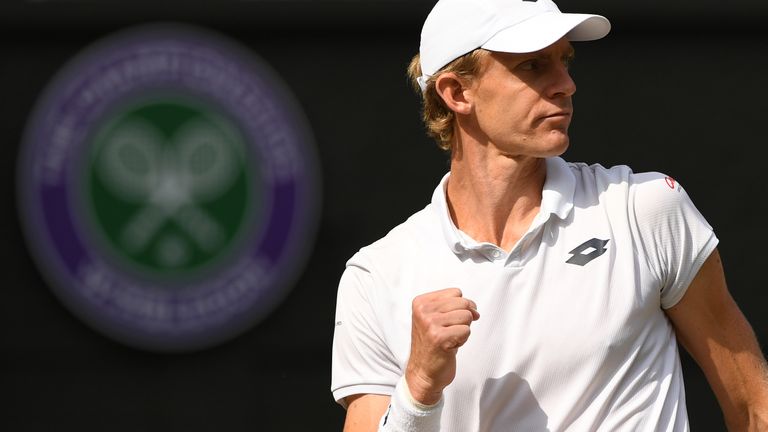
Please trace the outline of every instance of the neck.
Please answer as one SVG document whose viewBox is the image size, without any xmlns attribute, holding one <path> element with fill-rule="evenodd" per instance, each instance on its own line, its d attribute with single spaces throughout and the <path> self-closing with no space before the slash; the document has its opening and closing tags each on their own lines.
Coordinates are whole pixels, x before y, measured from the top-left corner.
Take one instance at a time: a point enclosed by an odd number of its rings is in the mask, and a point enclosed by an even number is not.
<svg viewBox="0 0 768 432">
<path fill-rule="evenodd" d="M 447 199 L 452 218 L 457 227 L 477 241 L 495 244 L 505 250 L 510 251 L 527 230 L 540 208 L 542 191 L 546 175 L 546 166 L 543 158 L 505 154 L 492 145 L 472 143 L 470 146 L 465 143 L 453 152 L 451 163 L 451 174 L 447 188 Z"/>
</svg>

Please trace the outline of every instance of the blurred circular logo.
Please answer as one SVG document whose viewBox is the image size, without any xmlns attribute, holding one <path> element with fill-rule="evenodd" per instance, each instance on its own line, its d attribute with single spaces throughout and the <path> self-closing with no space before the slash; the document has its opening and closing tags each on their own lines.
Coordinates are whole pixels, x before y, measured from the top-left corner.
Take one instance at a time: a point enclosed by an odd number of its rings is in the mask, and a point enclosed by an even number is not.
<svg viewBox="0 0 768 432">
<path fill-rule="evenodd" d="M 137 27 L 108 37 L 76 56 L 49 84 L 28 123 L 19 163 L 19 196 L 22 222 L 34 259 L 57 296 L 73 312 L 101 332 L 128 345 L 156 351 L 188 351 L 212 346 L 241 333 L 271 312 L 295 282 L 314 243 L 319 203 L 319 168 L 312 136 L 298 106 L 276 74 L 253 54 L 229 40 L 201 29 L 174 25 Z"/>
</svg>

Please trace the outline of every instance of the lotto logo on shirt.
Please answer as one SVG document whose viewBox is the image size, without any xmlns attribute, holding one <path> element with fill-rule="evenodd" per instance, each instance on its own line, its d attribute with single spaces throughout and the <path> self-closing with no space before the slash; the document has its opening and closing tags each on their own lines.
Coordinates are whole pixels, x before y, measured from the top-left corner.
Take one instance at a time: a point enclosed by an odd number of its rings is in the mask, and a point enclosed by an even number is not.
<svg viewBox="0 0 768 432">
<path fill-rule="evenodd" d="M 318 168 L 311 133 L 291 96 L 271 69 L 262 61 L 230 40 L 199 29 L 175 26 L 145 26 L 111 36 L 78 55 L 50 83 L 29 122 L 19 163 L 20 205 L 27 238 L 37 264 L 55 293 L 70 310 L 102 333 L 133 346 L 152 350 L 169 351 L 199 349 L 219 343 L 249 328 L 278 304 L 299 274 L 314 236 L 318 198 Z"/>
</svg>

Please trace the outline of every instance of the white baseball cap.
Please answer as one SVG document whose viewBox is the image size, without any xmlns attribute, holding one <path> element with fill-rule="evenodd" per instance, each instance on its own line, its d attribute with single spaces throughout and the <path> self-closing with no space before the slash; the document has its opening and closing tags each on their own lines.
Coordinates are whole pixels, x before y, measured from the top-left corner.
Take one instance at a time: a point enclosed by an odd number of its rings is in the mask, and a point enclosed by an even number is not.
<svg viewBox="0 0 768 432">
<path fill-rule="evenodd" d="M 478 48 L 494 51 L 516 53 L 529 53 L 545 48 L 565 36 L 572 41 L 584 41 L 600 39 L 610 32 L 610 22 L 601 15 L 562 13 L 552 0 L 439 0 L 426 19 L 421 33 L 420 56 L 422 75 L 418 80 L 423 91 L 426 87 L 427 79 L 453 60 Z"/>
</svg>

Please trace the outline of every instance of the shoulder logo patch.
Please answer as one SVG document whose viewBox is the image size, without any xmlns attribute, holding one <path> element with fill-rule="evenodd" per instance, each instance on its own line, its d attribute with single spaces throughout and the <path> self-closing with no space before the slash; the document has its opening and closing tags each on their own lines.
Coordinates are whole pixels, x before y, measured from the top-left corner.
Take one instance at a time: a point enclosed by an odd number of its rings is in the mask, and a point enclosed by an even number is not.
<svg viewBox="0 0 768 432">
<path fill-rule="evenodd" d="M 593 238 L 578 246 L 569 252 L 572 256 L 565 262 L 568 263 L 583 266 L 598 257 L 604 254 L 607 250 L 605 247 L 609 240 L 604 240 Z"/>
</svg>

